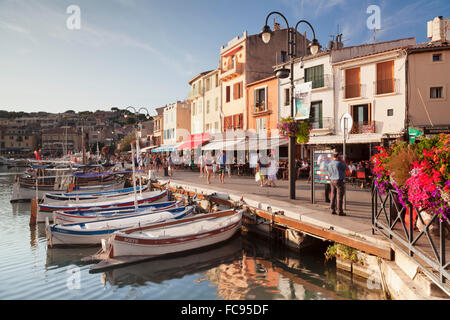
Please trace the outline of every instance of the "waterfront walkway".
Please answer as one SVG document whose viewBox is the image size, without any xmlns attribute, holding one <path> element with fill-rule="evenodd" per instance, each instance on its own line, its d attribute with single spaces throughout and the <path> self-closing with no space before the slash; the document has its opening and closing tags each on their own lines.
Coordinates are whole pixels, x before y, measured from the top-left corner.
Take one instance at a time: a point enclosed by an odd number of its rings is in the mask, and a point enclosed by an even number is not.
<svg viewBox="0 0 450 320">
<path fill-rule="evenodd" d="M 371 220 L 371 194 L 370 189 L 362 189 L 357 185 L 347 185 L 347 203 L 346 216 L 331 215 L 329 204 L 325 202 L 324 186 L 316 184 L 316 204 L 311 204 L 311 187 L 307 180 L 297 180 L 296 185 L 296 200 L 289 199 L 288 180 L 276 180 L 277 187 L 262 187 L 250 176 L 239 176 L 233 175 L 231 179 L 226 175 L 224 184 L 221 184 L 218 177 L 211 177 L 211 185 L 206 184 L 206 177 L 200 178 L 199 173 L 186 170 L 176 170 L 172 177 L 164 177 L 162 171 L 156 174 L 158 179 L 162 184 L 170 180 L 170 187 L 181 187 L 196 192 L 208 194 L 217 193 L 228 195 L 232 201 L 237 201 L 242 197 L 249 206 L 267 211 L 267 207 L 271 207 L 272 212 L 283 211 L 285 216 L 320 228 L 362 241 L 366 241 L 381 248 L 387 249 L 391 245 L 380 235 L 372 235 Z"/>
</svg>

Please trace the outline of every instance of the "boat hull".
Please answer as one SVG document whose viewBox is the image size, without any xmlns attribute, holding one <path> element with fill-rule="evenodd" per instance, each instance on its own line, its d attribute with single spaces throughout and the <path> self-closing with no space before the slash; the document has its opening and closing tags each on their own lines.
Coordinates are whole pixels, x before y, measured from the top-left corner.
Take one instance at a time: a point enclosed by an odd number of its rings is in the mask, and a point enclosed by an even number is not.
<svg viewBox="0 0 450 320">
<path fill-rule="evenodd" d="M 159 256 L 189 251 L 216 244 L 230 239 L 241 227 L 241 218 L 233 223 L 222 228 L 202 233 L 184 236 L 172 239 L 163 239 L 159 240 L 147 239 L 142 239 L 121 233 L 116 234 L 110 238 L 111 250 L 109 256 L 110 258 L 114 258 L 122 256 Z"/>
<path fill-rule="evenodd" d="M 88 223 L 84 224 L 81 224 L 84 229 L 74 229 L 72 225 L 46 225 L 46 235 L 48 247 L 70 245 L 100 245 L 102 239 L 107 239 L 116 231 L 139 225 L 144 225 L 163 222 L 172 219 L 181 219 L 193 212 L 193 208 L 181 208 L 180 212 L 171 213 L 168 211 L 155 212 L 146 214 L 135 214 L 128 217 L 124 217 L 113 219 L 104 220 L 99 222 L 90 223 L 91 224 L 97 224 L 90 228 Z"/>
</svg>

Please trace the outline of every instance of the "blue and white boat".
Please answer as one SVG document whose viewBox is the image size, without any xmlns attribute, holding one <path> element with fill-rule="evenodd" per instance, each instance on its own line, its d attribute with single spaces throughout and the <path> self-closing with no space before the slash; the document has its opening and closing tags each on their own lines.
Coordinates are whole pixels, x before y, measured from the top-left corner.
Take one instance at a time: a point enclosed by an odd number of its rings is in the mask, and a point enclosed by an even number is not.
<svg viewBox="0 0 450 320">
<path fill-rule="evenodd" d="M 117 217 L 130 216 L 130 215 L 139 214 L 151 213 L 163 211 L 177 210 L 178 208 L 183 207 L 183 200 L 178 201 L 173 201 L 149 204 L 150 205 L 142 205 L 137 208 L 137 210 L 133 207 L 129 207 L 126 209 L 122 208 L 118 209 L 94 210 L 81 210 L 70 212 L 57 211 L 53 213 L 53 218 L 48 220 L 58 224 L 64 224 L 79 223 L 95 221 L 109 219 Z"/>
<path fill-rule="evenodd" d="M 162 211 L 154 213 L 136 214 L 124 217 L 118 217 L 110 219 L 90 222 L 61 225 L 55 224 L 51 225 L 46 223 L 46 233 L 47 243 L 50 248 L 56 245 L 100 245 L 102 240 L 107 238 L 115 232 L 123 229 L 150 225 L 155 223 L 159 223 L 175 219 L 181 219 L 191 214 L 195 210 L 193 206 L 182 207 L 169 211 Z"/>
<path fill-rule="evenodd" d="M 74 201 L 90 200 L 102 198 L 108 198 L 128 195 L 134 193 L 134 187 L 129 187 L 131 188 L 126 188 L 117 190 L 113 190 L 98 192 L 80 192 L 58 193 L 46 193 L 44 198 L 48 199 L 60 201 L 71 201 L 76 200 Z M 136 192 L 143 192 L 147 190 L 148 186 L 144 186 L 140 187 L 136 187 Z"/>
</svg>

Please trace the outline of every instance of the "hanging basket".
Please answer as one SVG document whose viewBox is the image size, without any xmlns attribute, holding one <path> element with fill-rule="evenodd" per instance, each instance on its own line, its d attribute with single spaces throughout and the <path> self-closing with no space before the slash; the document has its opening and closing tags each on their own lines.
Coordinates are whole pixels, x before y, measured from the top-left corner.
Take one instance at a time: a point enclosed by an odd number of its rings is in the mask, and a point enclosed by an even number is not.
<svg viewBox="0 0 450 320">
<path fill-rule="evenodd" d="M 296 137 L 297 144 L 303 144 L 309 142 L 310 132 L 312 128 L 309 119 L 298 120 L 294 120 L 291 116 L 286 118 L 282 118 L 278 124 L 278 128 L 282 136 L 287 137 Z"/>
</svg>

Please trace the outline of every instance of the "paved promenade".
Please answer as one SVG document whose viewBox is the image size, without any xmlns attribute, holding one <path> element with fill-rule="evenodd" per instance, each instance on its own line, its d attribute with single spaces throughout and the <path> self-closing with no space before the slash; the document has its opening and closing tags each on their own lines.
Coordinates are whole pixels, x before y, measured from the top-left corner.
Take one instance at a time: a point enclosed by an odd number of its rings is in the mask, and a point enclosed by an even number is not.
<svg viewBox="0 0 450 320">
<path fill-rule="evenodd" d="M 172 177 L 164 177 L 162 171 L 156 174 L 158 179 L 162 184 L 169 180 L 172 187 L 180 186 L 194 188 L 197 192 L 210 193 L 216 192 L 228 195 L 236 202 L 242 196 L 247 204 L 264 210 L 269 206 L 275 211 L 281 210 L 285 212 L 285 216 L 315 225 L 328 230 L 332 230 L 347 235 L 353 235 L 384 247 L 389 245 L 380 235 L 371 235 L 371 196 L 370 189 L 365 189 L 352 185 L 347 185 L 347 216 L 341 216 L 331 215 L 329 204 L 325 202 L 324 185 L 316 185 L 316 204 L 311 204 L 311 185 L 305 180 L 297 180 L 296 185 L 296 200 L 289 199 L 288 180 L 276 180 L 276 187 L 262 187 L 250 176 L 239 176 L 233 175 L 230 180 L 226 174 L 224 185 L 220 183 L 219 178 L 211 178 L 211 184 L 207 186 L 205 177 L 200 178 L 199 173 L 186 170 L 176 170 Z"/>
</svg>

